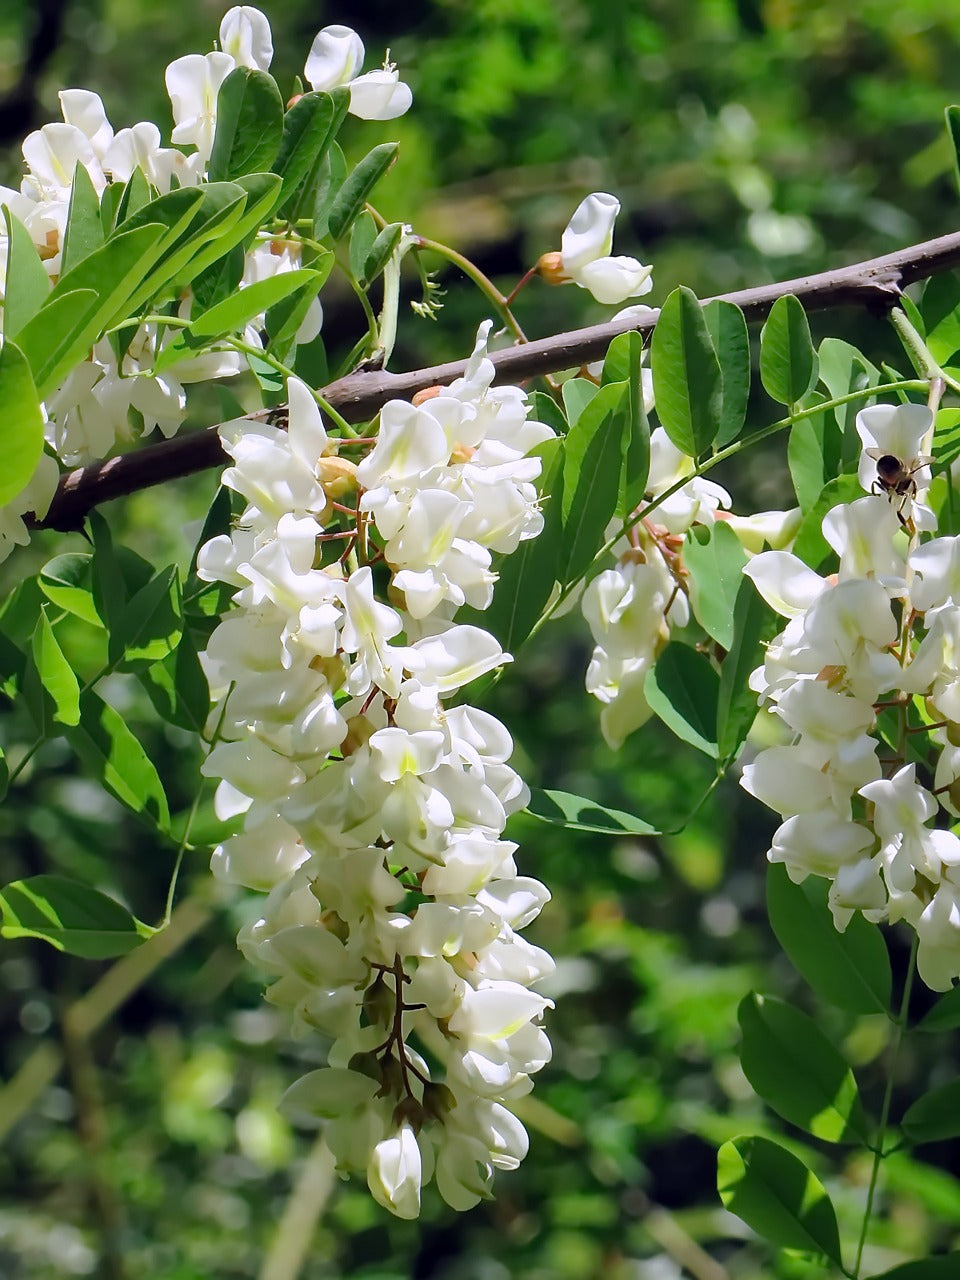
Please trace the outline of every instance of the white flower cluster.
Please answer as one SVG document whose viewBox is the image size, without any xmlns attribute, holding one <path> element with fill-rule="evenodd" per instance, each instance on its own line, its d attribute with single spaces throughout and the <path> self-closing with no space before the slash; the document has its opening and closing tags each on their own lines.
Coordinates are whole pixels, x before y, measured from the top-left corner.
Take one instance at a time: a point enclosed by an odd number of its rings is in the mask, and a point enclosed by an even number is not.
<svg viewBox="0 0 960 1280">
<path fill-rule="evenodd" d="M 637 522 L 616 549 L 618 564 L 594 577 L 583 592 L 582 609 L 596 644 L 587 672 L 585 688 L 602 702 L 601 729 L 608 744 L 615 749 L 652 714 L 644 693 L 644 683 L 659 653 L 667 643 L 671 625 L 683 627 L 689 619 L 688 601 L 682 582 L 679 554 L 685 532 L 696 522 L 711 524 L 719 508 L 730 506 L 730 496 L 718 484 L 696 476 L 662 501 L 649 521 Z M 647 498 L 659 497 L 693 472 L 693 461 L 675 447 L 661 427 L 652 432 Z M 646 409 L 654 406 L 645 384 Z"/>
<path fill-rule="evenodd" d="M 77 88 L 59 92 L 63 121 L 48 124 L 28 135 L 22 146 L 26 172 L 19 191 L 0 186 L 0 201 L 24 224 L 53 282 L 59 277 L 73 182 L 78 164 L 84 168 L 99 198 L 109 183 L 127 183 L 138 168 L 158 194 L 204 182 L 216 128 L 217 96 L 225 77 L 239 65 L 267 71 L 273 55 L 272 35 L 266 16 L 251 6 L 236 6 L 225 15 L 220 27 L 220 49 L 205 55 L 191 54 L 170 63 L 165 75 L 174 121 L 170 147 L 162 147 L 160 131 L 151 121 L 114 131 L 98 94 Z M 119 362 L 109 339 L 102 339 L 46 401 L 47 442 L 55 455 L 68 466 L 102 457 L 131 434 L 131 410 L 146 434 L 156 428 L 167 438 L 180 428 L 186 412 L 186 385 L 238 374 L 245 366 L 245 357 L 226 349 L 179 360 L 174 368 L 156 375 L 154 368 L 161 347 L 173 335 L 151 323 L 140 326 Z M 390 119 L 408 110 L 412 96 L 392 65 L 365 75 L 355 75 L 363 61 L 363 45 L 356 33 L 344 26 L 329 26 L 317 34 L 305 65 L 305 77 L 315 90 L 349 85 L 352 113 L 366 119 Z M 300 246 L 295 240 L 280 244 L 264 233 L 247 252 L 241 286 L 301 266 Z M 0 560 L 17 543 L 26 542 L 22 511 L 45 512 L 32 486 L 0 512 Z M 306 343 L 318 334 L 322 321 L 320 302 L 315 301 L 296 337 Z M 0 228 L 0 280 L 5 277 L 10 242 Z M 259 346 L 259 322 L 249 325 L 244 340 Z M 178 318 L 190 319 L 191 298 L 184 299 Z"/>
<path fill-rule="evenodd" d="M 960 539 L 942 536 L 918 545 L 918 531 L 936 523 L 921 498 L 930 478 L 923 449 L 933 434 L 933 414 L 925 406 L 907 404 L 864 409 L 856 420 L 863 447 L 859 475 L 869 495 L 828 511 L 822 523 L 823 536 L 839 557 L 839 573 L 825 579 L 786 551 L 765 551 L 744 569 L 768 603 L 789 621 L 768 647 L 764 665 L 753 673 L 749 684 L 790 733 L 790 744 L 766 748 L 743 771 L 742 786 L 784 817 L 767 856 L 799 883 L 810 874 L 830 878 L 829 904 L 841 931 L 857 909 L 869 920 L 907 921 L 917 932 L 919 974 L 933 989 L 946 989 L 960 973 L 960 838 L 950 829 L 951 817 L 959 817 L 960 741 Z M 925 756 L 931 738 L 943 747 L 934 769 Z M 882 711 L 889 723 L 877 726 Z"/>
<path fill-rule="evenodd" d="M 514 843 L 501 838 L 507 817 L 528 802 L 527 787 L 509 764 L 511 737 L 494 717 L 468 705 L 444 705 L 463 685 L 509 660 L 491 634 L 452 619 L 458 604 L 488 605 L 492 587 L 491 550 L 510 551 L 543 526 L 534 485 L 540 463 L 525 454 L 553 432 L 528 418 L 525 397 L 517 388 L 493 389 L 484 325 L 465 377 L 416 406 L 395 401 L 383 407 L 378 440 L 358 465 L 339 455 L 352 441 L 328 437 L 312 394 L 291 378 L 288 429 L 241 419 L 220 431 L 233 462 L 223 480 L 248 503 L 233 534 L 215 538 L 200 552 L 199 573 L 234 584 L 236 607 L 213 632 L 204 660 L 211 686 L 224 699 L 212 719 L 221 729 L 203 772 L 220 779 L 216 806 L 221 817 L 244 813 L 244 830 L 214 851 L 216 876 L 270 893 L 258 919 L 240 934 L 241 949 L 275 977 L 266 998 L 292 1012 L 294 1028 L 327 1038 L 329 1065 L 294 1084 L 286 1100 L 294 1114 L 328 1122 L 327 1138 L 342 1171 L 365 1171 L 373 1196 L 400 1217 L 418 1215 L 421 1185 L 433 1177 L 446 1202 L 463 1210 L 487 1195 L 494 1168 L 515 1168 L 527 1149 L 526 1133 L 504 1103 L 527 1092 L 551 1051 L 539 1019 L 550 1002 L 528 988 L 553 968 L 551 957 L 519 936 L 549 896 L 543 885 L 516 872 Z"/>
</svg>

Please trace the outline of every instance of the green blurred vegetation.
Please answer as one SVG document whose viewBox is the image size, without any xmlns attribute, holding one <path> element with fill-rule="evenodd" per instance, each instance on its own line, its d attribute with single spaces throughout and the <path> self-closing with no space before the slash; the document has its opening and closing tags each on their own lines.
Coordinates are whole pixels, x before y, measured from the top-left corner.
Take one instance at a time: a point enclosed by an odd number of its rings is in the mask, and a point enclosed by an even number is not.
<svg viewBox="0 0 960 1280">
<path fill-rule="evenodd" d="M 957 203 L 941 111 L 959 92 L 960 10 L 948 0 L 700 0 L 537 0 L 331 5 L 292 0 L 272 9 L 278 81 L 290 90 L 317 27 L 342 20 L 360 29 L 373 67 L 387 45 L 416 93 L 410 116 L 383 126 L 351 125 L 356 154 L 384 138 L 401 138 L 401 161 L 386 184 L 382 210 L 464 250 L 506 289 L 558 236 L 577 201 L 591 189 L 611 189 L 625 205 L 615 249 L 655 262 L 655 302 L 680 280 L 703 294 L 817 270 L 955 229 Z M 496 1201 L 457 1218 L 430 1193 L 419 1225 L 394 1221 L 357 1185 L 331 1188 L 301 1272 L 304 1277 L 662 1280 L 809 1276 L 804 1259 L 771 1268 L 763 1249 L 717 1204 L 715 1146 L 738 1132 L 769 1132 L 773 1119 L 754 1098 L 737 1064 L 736 1004 L 750 986 L 806 999 L 768 930 L 763 899 L 764 854 L 773 822 L 729 779 L 681 835 L 645 843 L 563 832 L 520 816 L 511 824 L 524 867 L 550 884 L 555 898 L 529 935 L 559 958 L 549 1030 L 556 1051 L 525 1112 L 533 1146 L 520 1172 L 498 1178 Z M 310 1137 L 292 1132 L 275 1107 L 288 1081 L 320 1059 L 321 1045 L 290 1041 L 233 942 L 238 925 L 258 904 L 218 891 L 201 852 L 187 858 L 178 896 L 196 909 L 196 931 L 90 1036 L 63 1033 L 64 1014 L 109 971 L 30 942 L 2 943 L 2 1073 L 33 1097 L 0 1150 L 0 1274 L 13 1280 L 84 1275 L 192 1280 L 283 1276 L 270 1260 L 297 1238 L 290 1192 L 309 1164 Z M 652 724 L 615 755 L 601 743 L 597 707 L 582 690 L 589 640 L 572 618 L 547 630 L 498 684 L 490 705 L 514 730 L 522 774 L 673 826 L 709 785 L 709 763 Z M 65 745 L 49 744 L 0 808 L 5 880 L 54 869 L 122 894 L 141 919 L 160 921 L 175 854 L 78 774 Z M 62 35 L 35 85 L 38 121 L 57 116 L 56 89 L 74 84 L 99 90 L 115 127 L 150 117 L 169 128 L 161 71 L 171 58 L 211 46 L 224 5 L 77 0 L 64 6 Z M 955 1242 L 960 1229 L 960 1184 L 948 1173 L 957 1150 L 940 1143 L 924 1168 L 905 1155 L 891 1172 L 870 1269 Z M 117 537 L 152 558 L 187 562 L 215 481 L 211 475 L 114 505 L 106 512 Z M 486 307 L 455 272 L 445 272 L 446 310 L 437 324 L 405 317 L 396 366 L 415 366 L 464 355 Z M 156 725 L 142 692 L 119 677 L 109 696 L 145 737 L 177 811 L 190 807 L 199 757 L 190 736 Z M 604 317 L 584 292 L 532 283 L 517 310 L 532 336 Z M 882 1088 L 875 1023 L 819 1012 L 858 1066 L 869 1100 Z M 783 464 L 749 458 L 725 477 L 741 510 L 785 500 Z M 33 4 L 0 4 L 0 97 L 18 83 Z M 864 1156 L 818 1168 L 840 1208 L 845 1236 L 855 1235 L 868 1172 Z M 948 1050 L 934 1037 L 901 1058 L 900 1099 L 954 1074 Z M 817 321 L 821 331 L 854 338 L 876 361 L 893 349 L 877 320 L 844 314 Z M 45 534 L 5 569 L 4 580 L 34 571 L 49 556 L 82 543 Z M 358 320 L 346 295 L 327 308 L 326 333 L 349 348 Z M 100 660 L 79 623 L 66 642 L 80 675 L 94 673 Z M 218 418 L 213 394 L 191 404 L 194 424 Z M 17 1100 L 0 1094 L 0 1127 Z M 896 969 L 906 946 L 891 936 Z M 3 170 L 15 182 L 16 146 Z"/>
</svg>

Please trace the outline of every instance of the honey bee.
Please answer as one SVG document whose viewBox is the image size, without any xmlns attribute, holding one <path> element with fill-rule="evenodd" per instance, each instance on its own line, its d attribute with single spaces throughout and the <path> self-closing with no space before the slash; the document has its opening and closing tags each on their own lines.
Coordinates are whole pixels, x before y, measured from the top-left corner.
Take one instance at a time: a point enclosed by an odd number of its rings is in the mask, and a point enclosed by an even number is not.
<svg viewBox="0 0 960 1280">
<path fill-rule="evenodd" d="M 866 455 L 877 463 L 877 474 L 872 486 L 872 492 L 879 494 L 885 494 L 892 503 L 898 497 L 897 515 L 902 525 L 908 524 L 902 513 L 908 500 L 916 496 L 918 487 L 915 478 L 916 474 L 935 460 L 929 455 L 919 455 L 908 463 L 894 454 L 887 453 L 878 448 L 866 449 Z"/>
</svg>

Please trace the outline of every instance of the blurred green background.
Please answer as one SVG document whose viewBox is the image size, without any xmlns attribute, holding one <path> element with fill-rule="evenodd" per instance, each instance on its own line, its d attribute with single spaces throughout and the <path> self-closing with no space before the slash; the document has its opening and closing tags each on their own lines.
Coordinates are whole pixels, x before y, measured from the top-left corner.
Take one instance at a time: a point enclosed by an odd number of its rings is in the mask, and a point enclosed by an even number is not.
<svg viewBox="0 0 960 1280">
<path fill-rule="evenodd" d="M 317 1278 L 708 1280 L 810 1275 L 806 1262 L 772 1264 L 742 1225 L 719 1208 L 714 1188 L 716 1145 L 732 1134 L 773 1128 L 736 1062 L 736 1004 L 751 986 L 807 1000 L 769 932 L 763 903 L 764 854 L 774 822 L 729 779 L 681 835 L 644 843 L 565 833 L 519 816 L 510 826 L 525 870 L 547 881 L 555 897 L 529 935 L 559 958 L 549 1028 L 556 1052 L 524 1114 L 533 1147 L 519 1173 L 499 1177 L 495 1202 L 457 1217 L 429 1192 L 419 1224 L 396 1223 L 359 1186 L 333 1186 L 308 1137 L 291 1131 L 275 1107 L 287 1083 L 319 1060 L 321 1045 L 290 1041 L 232 940 L 255 903 L 214 890 L 203 852 L 187 858 L 166 961 L 155 944 L 114 968 L 71 960 L 36 942 L 0 945 L 3 1092 L 0 1101 L 0 1276 L 9 1277 Z M 351 123 L 346 142 L 354 158 L 382 139 L 399 137 L 402 158 L 383 188 L 382 211 L 466 252 L 506 290 L 558 237 L 576 203 L 591 190 L 611 190 L 624 202 L 614 250 L 653 261 L 656 303 L 680 280 L 704 294 L 824 269 L 957 229 L 957 197 L 941 111 L 960 96 L 960 11 L 951 0 L 648 0 L 488 0 L 330 5 L 287 0 L 271 8 L 277 81 L 289 93 L 318 27 L 347 21 L 364 36 L 369 70 L 389 47 L 416 96 L 409 116 L 382 126 Z M 58 87 L 97 89 L 116 128 L 149 118 L 170 129 L 162 68 L 177 55 L 211 48 L 225 5 L 144 0 L 0 2 L 0 179 L 16 186 L 23 133 L 56 116 Z M 597 707 L 582 690 L 590 637 L 572 618 L 547 630 L 505 675 L 490 704 L 516 734 L 518 768 L 533 783 L 575 791 L 671 827 L 709 784 L 710 763 L 652 724 L 615 755 L 601 743 Z M 65 745 L 49 744 L 0 808 L 4 880 L 55 869 L 120 893 L 143 920 L 160 920 L 174 856 L 79 773 Z M 952 1242 L 960 1229 L 960 1185 L 948 1172 L 957 1153 L 943 1143 L 891 1165 L 870 1270 Z M 115 535 L 148 556 L 187 562 L 216 478 L 207 476 L 105 508 Z M 467 353 L 485 304 L 452 269 L 439 323 L 404 316 L 395 368 L 429 364 Z M 157 725 L 141 692 L 119 677 L 105 690 L 149 745 L 176 809 L 190 806 L 199 754 L 187 735 Z M 516 307 L 531 336 L 592 322 L 609 314 L 578 289 L 551 290 L 535 280 Z M 740 511 L 789 504 L 785 467 L 776 453 L 743 459 L 725 477 Z M 865 1095 L 876 1103 L 882 1027 L 818 1012 L 860 1069 Z M 855 1231 L 868 1171 L 862 1154 L 840 1165 L 823 1153 L 818 1169 L 839 1204 L 846 1236 Z M 897 1095 L 906 1100 L 955 1071 L 948 1046 L 932 1041 L 903 1055 Z M 815 326 L 859 343 L 876 363 L 894 351 L 880 320 L 838 312 Z M 325 303 L 328 345 L 349 349 L 361 320 L 347 291 Z M 3 570 L 3 583 L 29 573 L 71 541 L 44 534 Z M 98 665 L 79 623 L 67 646 L 82 675 Z M 217 420 L 215 395 L 191 404 L 194 425 Z M 21 731 L 13 713 L 0 718 L 7 754 Z M 895 965 L 903 965 L 904 940 L 892 935 Z"/>
</svg>

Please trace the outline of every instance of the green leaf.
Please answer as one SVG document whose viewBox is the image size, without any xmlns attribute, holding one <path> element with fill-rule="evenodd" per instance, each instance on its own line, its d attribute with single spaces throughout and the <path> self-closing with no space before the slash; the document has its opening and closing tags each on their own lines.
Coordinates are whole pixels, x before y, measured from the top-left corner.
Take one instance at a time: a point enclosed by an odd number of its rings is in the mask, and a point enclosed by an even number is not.
<svg viewBox="0 0 960 1280">
<path fill-rule="evenodd" d="M 742 311 L 734 304 L 721 299 L 714 299 L 703 305 L 702 312 L 718 360 L 721 377 L 721 403 L 718 428 L 715 443 L 718 448 L 729 444 L 739 436 L 743 426 L 749 397 L 751 378 L 750 344 L 746 321 Z"/>
<path fill-rule="evenodd" d="M 747 561 L 747 556 L 734 532 L 726 523 L 718 521 L 711 527 L 695 526 L 688 533 L 683 552 L 683 562 L 690 575 L 691 602 L 695 616 L 709 635 L 727 651 L 732 646 L 734 637 L 734 608 L 742 581 L 742 570 Z M 701 529 L 706 537 L 701 542 Z"/>
<path fill-rule="evenodd" d="M 926 329 L 925 341 L 935 360 L 941 365 L 946 365 L 960 348 L 960 280 L 955 273 L 944 273 L 930 278 L 926 283 L 919 305 Z"/>
<path fill-rule="evenodd" d="M 557 577 L 562 584 L 573 582 L 588 569 L 603 541 L 605 530 L 614 514 L 618 497 L 629 405 L 626 383 L 617 383 L 601 388 L 572 425 L 566 437 L 564 457 L 562 507 L 562 530 Z"/>
<path fill-rule="evenodd" d="M 99 298 L 93 290 L 84 289 L 50 299 L 18 336 L 29 343 L 31 349 L 23 351 L 30 364 L 35 383 L 48 391 L 56 385 L 58 370 L 62 368 L 65 374 L 75 362 L 73 355 L 77 333 L 85 333 L 90 321 L 99 308 Z M 45 379 L 41 384 L 37 378 Z"/>
<path fill-rule="evenodd" d="M 903 1132 L 915 1143 L 932 1142 L 960 1136 L 960 1080 L 953 1080 L 924 1094 L 909 1107 L 901 1121 Z"/>
<path fill-rule="evenodd" d="M 586 378 L 576 377 L 566 380 L 561 386 L 561 393 L 566 420 L 571 427 L 575 424 L 587 406 L 597 394 L 600 388 L 595 382 Z"/>
<path fill-rule="evenodd" d="M 644 693 L 653 712 L 680 738 L 712 758 L 717 759 L 717 708 L 719 688 L 719 676 L 706 656 L 686 645 L 673 641 L 659 655 L 655 666 L 646 677 Z"/>
<path fill-rule="evenodd" d="M 952 144 L 954 164 L 954 176 L 958 189 L 960 189 L 960 106 L 950 105 L 945 108 L 945 121 L 949 137 Z"/>
<path fill-rule="evenodd" d="M 721 762 L 727 764 L 735 758 L 755 719 L 758 709 L 757 696 L 747 684 L 753 670 L 762 663 L 766 644 L 780 629 L 781 621 L 758 593 L 752 581 L 742 578 L 734 607 L 733 641 L 722 663 L 717 701 L 718 749 Z"/>
<path fill-rule="evenodd" d="M 284 129 L 284 109 L 279 89 L 272 76 L 261 70 L 238 66 L 226 76 L 220 87 L 217 101 L 215 134 L 208 166 L 208 176 L 211 181 L 229 180 L 235 177 L 268 169 L 276 159 Z"/>
<path fill-rule="evenodd" d="M 20 344 L 31 365 L 41 399 L 55 387 L 77 362 L 85 357 L 90 347 L 125 306 L 134 291 L 147 275 L 156 260 L 166 229 L 155 223 L 113 236 L 100 250 L 90 254 L 61 279 L 45 304 L 19 334 Z M 73 333 L 62 333 L 55 345 L 50 342 L 51 308 L 66 295 L 85 295 L 89 289 L 96 293 L 96 302 L 84 319 L 82 308 L 77 308 Z"/>
<path fill-rule="evenodd" d="M 536 391 L 528 394 L 528 399 L 532 409 L 532 418 L 551 427 L 561 438 L 565 436 L 569 428 L 569 424 L 562 408 L 552 396 L 544 392 Z"/>
<path fill-rule="evenodd" d="M 8 789 L 9 775 L 9 769 L 2 748 L 0 748 L 0 803 L 6 798 Z"/>
<path fill-rule="evenodd" d="M 602 378 L 603 385 L 620 382 L 626 385 L 628 421 L 626 428 L 626 448 L 620 482 L 616 514 L 624 519 L 639 506 L 643 499 L 649 474 L 650 458 L 650 427 L 644 407 L 641 375 L 642 337 L 636 330 L 615 337 L 608 349 L 603 365 Z"/>
<path fill-rule="evenodd" d="M 399 247 L 403 234 L 403 223 L 395 222 L 386 225 L 375 238 L 367 254 L 357 279 L 362 288 L 366 288 L 378 278 Z"/>
<path fill-rule="evenodd" d="M 126 184 L 118 204 L 116 213 L 115 228 L 119 228 L 126 221 L 151 202 L 151 186 L 142 170 L 137 166 Z"/>
<path fill-rule="evenodd" d="M 538 537 L 521 542 L 516 551 L 500 560 L 497 566 L 499 575 L 490 607 L 476 618 L 476 622 L 496 636 L 505 650 L 514 654 L 526 639 L 537 622 L 553 590 L 557 574 L 558 552 L 561 537 L 564 453 L 562 440 L 550 440 L 530 452 L 542 459 L 542 471 L 537 483 L 544 516 L 544 527 Z"/>
<path fill-rule="evenodd" d="M 93 598 L 91 583 L 91 555 L 87 553 L 67 553 L 55 557 L 45 564 L 38 575 L 40 588 L 49 600 L 60 608 L 98 627 L 104 626 Z"/>
<path fill-rule="evenodd" d="M 760 375 L 763 386 L 772 399 L 787 406 L 794 406 L 815 383 L 817 376 L 817 357 L 812 344 L 807 317 L 799 300 L 791 294 L 776 299 L 761 332 L 760 351 Z"/>
<path fill-rule="evenodd" d="M 960 1253 L 951 1253 L 946 1255 L 934 1256 L 902 1264 L 872 1277 L 872 1280 L 955 1280 L 960 1273 Z"/>
<path fill-rule="evenodd" d="M 647 836 L 661 834 L 656 828 L 631 814 L 604 806 L 584 797 L 561 791 L 532 788 L 526 812 L 546 823 L 564 828 L 619 836 L 626 835 Z"/>
<path fill-rule="evenodd" d="M 354 222 L 350 235 L 349 258 L 350 270 L 355 280 L 359 282 L 367 255 L 377 236 L 377 224 L 368 209 L 364 209 Z"/>
<path fill-rule="evenodd" d="M 767 871 L 767 905 L 771 926 L 780 944 L 793 964 L 817 995 L 837 1008 L 856 1014 L 886 1013 L 890 1007 L 892 979 L 889 956 L 880 929 L 855 913 L 842 934 L 836 929 L 827 902 L 828 882 L 820 877 L 810 876 L 800 885 L 792 883 L 783 865 L 773 864 Z"/>
<path fill-rule="evenodd" d="M 817 1137 L 833 1143 L 868 1142 L 867 1124 L 852 1070 L 810 1017 L 783 1001 L 751 993 L 742 1000 L 737 1013 L 742 1033 L 741 1060 L 743 1071 L 754 1090 L 780 1116 Z"/>
<path fill-rule="evenodd" d="M 109 655 L 111 663 L 125 670 L 133 670 L 140 665 L 160 661 L 178 646 L 182 632 L 182 604 L 179 574 L 176 565 L 171 565 L 157 573 L 129 599 L 117 618 L 109 636 Z"/>
<path fill-rule="evenodd" d="M 249 321 L 298 289 L 323 278 L 320 273 L 304 269 L 285 272 L 251 284 L 235 293 L 199 316 L 191 322 L 189 333 L 193 338 L 209 338 L 241 331 Z"/>
<path fill-rule="evenodd" d="M 0 902 L 4 923 L 0 932 L 6 938 L 32 937 L 44 940 L 60 951 L 89 959 L 104 959 L 127 954 L 155 931 L 138 920 L 116 901 L 86 884 L 56 875 L 38 875 L 10 883 L 0 890 Z"/>
<path fill-rule="evenodd" d="M 202 733 L 211 706 L 207 681 L 200 664 L 196 646 L 186 630 L 177 648 L 163 660 L 142 669 L 137 673 L 155 708 L 165 721 L 194 733 Z"/>
<path fill-rule="evenodd" d="M 302 186 L 310 186 L 309 176 L 316 172 L 339 129 L 349 107 L 350 96 L 348 88 L 340 87 L 330 92 L 311 92 L 304 94 L 284 116 L 282 137 L 278 153 L 271 169 L 283 179 L 279 201 L 281 212 L 286 213 L 285 204 L 291 200 Z"/>
<path fill-rule="evenodd" d="M 657 414 L 670 440 L 686 455 L 696 458 L 709 448 L 717 434 L 722 406 L 722 377 L 717 355 L 699 302 L 691 290 L 681 286 L 667 297 L 654 330 L 651 346 L 651 358 Z"/>
<path fill-rule="evenodd" d="M 815 417 L 804 418 L 794 423 L 789 432 L 787 452 L 788 464 L 797 499 L 802 511 L 806 512 L 813 506 L 832 474 L 833 468 L 825 461 L 825 453 L 829 447 L 839 460 L 840 442 L 834 415 L 828 411 Z"/>
<path fill-rule="evenodd" d="M 838 504 L 847 504 L 864 495 L 855 474 L 846 474 L 834 478 L 824 486 L 815 504 L 805 513 L 794 542 L 794 554 L 812 568 L 819 569 L 826 559 L 835 554 L 822 533 L 822 521 L 828 510 Z"/>
<path fill-rule="evenodd" d="M 305 183 L 298 198 L 293 202 L 299 218 L 305 214 L 312 215 L 314 241 L 320 241 L 327 237 L 329 216 L 334 202 L 346 179 L 347 163 L 341 147 L 334 141 L 321 160 L 311 180 Z"/>
<path fill-rule="evenodd" d="M 80 694 L 80 721 L 77 726 L 64 729 L 66 738 L 87 769 L 124 805 L 162 830 L 169 825 L 169 812 L 166 797 L 158 774 L 140 742 L 127 727 L 123 718 L 90 688 Z"/>
<path fill-rule="evenodd" d="M 960 986 L 953 988 L 940 997 L 930 1010 L 926 1013 L 917 1025 L 916 1030 L 926 1032 L 940 1033 L 957 1029 L 960 1025 Z"/>
<path fill-rule="evenodd" d="M 269 338 L 268 350 L 281 361 L 285 360 L 313 302 L 334 264 L 334 255 L 326 252 L 320 260 L 321 270 L 315 270 L 313 279 L 269 308 L 265 315 L 264 325 Z M 311 264 L 312 270 L 317 260 L 315 258 Z"/>
<path fill-rule="evenodd" d="M 839 1235 L 835 1212 L 823 1185 L 796 1156 L 769 1140 L 755 1136 L 746 1136 L 724 1143 L 718 1154 L 718 1190 L 724 1207 L 773 1244 L 780 1247 L 824 1254 L 839 1265 L 841 1261 Z"/>
<path fill-rule="evenodd" d="M 51 291 L 50 278 L 34 244 L 32 237 L 23 224 L 4 203 L 3 215 L 8 241 L 3 307 L 3 327 L 5 338 L 14 339 L 39 310 Z"/>
<path fill-rule="evenodd" d="M 32 656 L 43 688 L 53 701 L 54 707 L 53 719 L 68 725 L 76 725 L 80 719 L 79 684 L 75 674 L 62 651 L 44 610 L 42 610 L 32 641 Z"/>
<path fill-rule="evenodd" d="M 238 289 L 242 278 L 245 260 L 242 246 L 237 244 L 221 257 L 212 263 L 193 280 L 191 286 L 194 296 L 194 305 L 199 314 L 204 312 L 230 296 Z"/>
<path fill-rule="evenodd" d="M 343 183 L 333 201 L 327 222 L 328 232 L 334 241 L 339 241 L 345 236 L 360 213 L 373 190 L 395 161 L 399 150 L 399 143 L 394 142 L 377 145 L 362 159 Z"/>
<path fill-rule="evenodd" d="M 0 470 L 0 507 L 18 495 L 33 477 L 43 449 L 43 416 L 38 395 L 27 359 L 19 347 L 11 340 L 4 340 L 0 355 L 0 455 L 3 461 Z"/>
<path fill-rule="evenodd" d="M 73 178 L 61 262 L 61 274 L 65 274 L 85 258 L 102 247 L 104 243 L 104 231 L 100 213 L 100 202 L 86 167 L 78 161 Z"/>
</svg>

